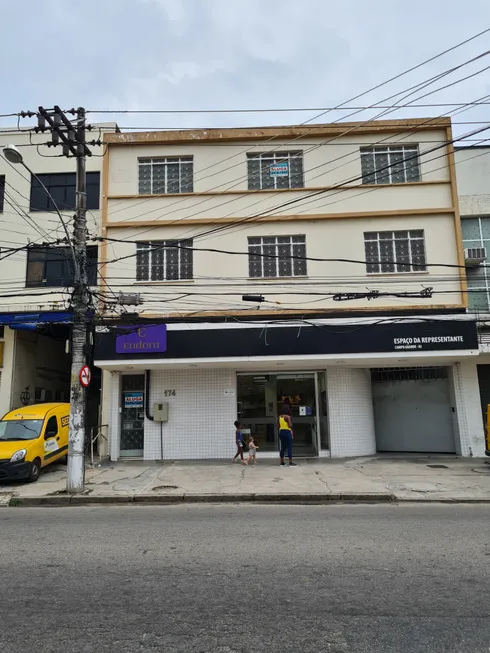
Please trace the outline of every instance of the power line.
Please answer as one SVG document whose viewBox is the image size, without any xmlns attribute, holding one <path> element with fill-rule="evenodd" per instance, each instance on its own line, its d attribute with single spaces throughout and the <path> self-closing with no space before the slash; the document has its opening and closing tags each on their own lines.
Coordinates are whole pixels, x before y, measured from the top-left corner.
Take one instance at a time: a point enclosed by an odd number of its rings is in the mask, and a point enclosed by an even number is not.
<svg viewBox="0 0 490 653">
<path fill-rule="evenodd" d="M 51 196 L 51 200 L 57 211 L 59 216 L 61 216 L 69 222 L 74 220 L 74 213 L 75 209 L 71 206 L 57 200 L 56 201 Z M 31 210 L 31 198 L 21 193 L 16 187 L 5 180 L 5 185 L 7 185 L 18 195 L 30 203 L 25 207 Z M 30 184 L 32 184 L 32 180 L 22 174 L 20 170 L 3 157 L 10 167 L 26 181 Z M 87 209 L 87 213 L 92 217 L 96 230 L 98 227 L 98 221 L 92 210 Z M 43 216 L 43 220 L 59 224 L 59 221 L 50 219 Z M 44 211 L 40 210 L 39 212 L 41 215 L 45 213 L 51 214 L 55 211 L 48 210 Z M 61 207 L 74 211 L 72 213 L 62 212 Z M 33 175 L 36 177 L 39 179 L 39 175 Z"/>
<path fill-rule="evenodd" d="M 108 265 L 137 256 L 137 252 L 123 257 L 116 258 L 110 261 L 99 262 L 102 265 Z M 127 239 L 121 240 L 122 239 L 99 238 L 99 240 L 106 240 L 109 242 L 120 242 L 124 243 L 131 242 L 136 244 L 141 241 L 132 241 Z M 438 267 L 453 267 L 459 269 L 466 267 L 453 264 L 442 264 Z M 215 248 L 199 248 L 199 251 L 208 251 L 216 253 L 220 252 Z M 490 153 L 490 151 L 479 154 L 474 157 L 470 157 L 467 161 L 482 155 Z M 357 263 L 366 265 L 366 261 L 356 261 Z M 376 187 L 365 192 L 371 192 L 378 189 L 378 187 Z M 241 252 L 238 254 L 248 255 L 248 252 Z M 341 262 L 341 260 L 337 259 L 333 262 Z M 431 264 L 429 265 L 437 266 L 437 264 Z M 365 284 L 367 280 L 365 277 L 364 282 Z M 442 157 L 434 157 L 438 159 Z M 228 253 L 234 253 L 233 251 Z M 115 285 L 111 282 L 113 286 Z"/>
<path fill-rule="evenodd" d="M 411 265 L 410 261 L 403 262 L 394 260 L 372 261 L 344 258 L 313 257 L 297 255 L 292 254 L 287 256 L 272 255 L 263 253 L 251 253 L 248 251 L 241 251 L 227 250 L 215 248 L 206 248 L 182 245 L 178 243 L 173 243 L 169 245 L 152 245 L 150 242 L 150 251 L 156 251 L 176 249 L 180 250 L 204 252 L 237 256 L 252 256 L 265 259 L 280 260 L 297 260 L 318 262 L 351 263 L 366 265 L 373 263 L 392 264 L 396 265 L 398 264 Z M 431 267 L 444 267 L 458 269 L 467 269 L 459 264 L 427 263 L 424 265 L 415 265 L 411 266 L 416 268 Z M 98 237 L 94 240 L 111 242 L 140 244 L 141 241 L 126 239 L 117 239 L 106 237 Z"/>
<path fill-rule="evenodd" d="M 478 74 L 480 73 L 475 73 Z M 480 70 L 479 72 L 481 72 Z M 476 38 L 476 37 L 475 36 L 475 38 Z M 421 63 L 421 65 L 422 65 L 422 64 Z"/>
<path fill-rule="evenodd" d="M 381 185 L 373 188 L 369 188 L 363 192 L 356 195 L 357 198 L 361 195 L 379 190 L 385 186 Z M 159 228 L 162 226 L 157 224 L 153 227 L 137 233 L 136 236 L 144 234 Z M 469 158 L 462 162 L 460 164 L 466 161 L 469 161 L 475 158 L 486 155 L 490 152 L 485 151 L 474 156 Z M 171 225 L 165 225 L 166 227 L 170 226 L 176 222 L 185 222 L 189 217 L 188 215 L 186 218 L 182 218 L 171 223 Z M 338 200 L 321 205 L 319 208 L 323 208 L 326 206 L 337 203 L 342 200 Z M 186 232 L 174 238 L 178 240 L 185 237 L 189 232 Z M 359 188 L 363 188 L 365 184 L 360 184 L 351 187 L 352 189 Z M 308 201 L 308 200 L 311 195 L 309 195 L 301 200 L 305 205 Z M 431 171 L 432 173 L 446 168 L 446 166 L 442 166 L 439 168 L 437 168 Z M 488 141 L 489 139 L 475 139 L 480 143 Z M 435 157 L 429 161 L 435 160 L 439 158 L 445 158 L 445 155 L 439 157 Z M 331 192 L 333 188 L 329 188 L 324 191 L 327 192 Z M 239 230 L 235 228 L 235 222 L 232 226 L 235 231 Z M 351 183 L 349 179 L 345 181 L 346 184 Z M 340 194 L 340 190 L 336 193 L 332 193 L 332 195 Z M 260 203 L 260 201 L 253 204 L 252 206 Z M 338 166 L 335 170 L 339 168 L 344 166 Z M 270 209 L 275 211 L 276 207 L 272 207 L 274 209 Z M 198 235 L 199 236 L 203 235 L 200 232 Z M 425 155 L 423 152 L 421 156 Z M 298 212 L 299 214 L 305 212 Z M 227 218 L 231 217 L 229 214 Z M 191 231 L 195 231 L 192 228 Z M 281 208 L 281 205 L 278 206 Z M 157 219 L 154 220 L 157 222 Z M 456 141 L 457 139 L 453 139 Z M 450 165 L 452 164 L 447 164 Z M 343 183 L 345 182 L 340 182 Z M 273 192 L 275 191 L 270 191 Z M 162 217 L 164 216 L 159 216 Z M 191 237 L 193 236 L 188 236 Z"/>
<path fill-rule="evenodd" d="M 14 209 L 21 218 L 26 222 L 43 238 L 49 238 L 49 234 L 45 231 L 40 229 L 28 214 L 17 204 L 15 199 L 8 193 L 8 191 L 4 190 L 5 198 L 5 202 Z"/>
<path fill-rule="evenodd" d="M 371 109 L 372 105 L 359 106 L 325 107 L 275 108 L 231 109 L 166 109 L 144 110 L 102 110 L 94 109 L 86 112 L 101 114 L 223 114 L 274 113 L 286 113 L 309 112 L 315 111 L 322 112 L 342 111 L 355 110 L 359 111 Z M 396 105 L 400 108 L 405 108 L 409 106 L 416 108 L 457 107 L 463 103 L 418 103 L 411 105 Z M 472 106 L 482 106 L 489 105 L 490 102 L 473 102 Z M 382 109 L 392 108 L 393 105 L 382 105 L 380 104 L 375 107 Z"/>
<path fill-rule="evenodd" d="M 345 181 L 341 182 L 326 190 L 321 190 L 313 192 L 306 198 L 296 198 L 283 203 L 267 210 L 239 220 L 231 225 L 222 225 L 197 234 L 196 238 L 201 238 L 209 235 L 213 233 L 220 233 L 236 226 L 258 218 L 270 215 L 272 210 L 276 211 L 306 201 L 311 201 L 311 199 L 342 188 L 348 183 L 361 182 L 362 186 L 363 175 L 362 174 Z M 425 151 L 422 155 L 418 153 L 414 156 L 404 157 L 404 162 L 417 159 L 421 156 L 425 156 L 440 149 L 457 142 L 460 138 L 453 138 Z M 391 169 L 392 165 L 388 165 L 376 169 L 376 173 Z M 490 129 L 489 125 L 470 134 L 479 133 Z M 446 153 L 441 156 L 435 157 L 425 162 L 428 162 L 446 157 Z M 368 190 L 377 190 L 377 188 Z"/>
<path fill-rule="evenodd" d="M 310 173 L 314 170 L 322 168 L 333 163 L 349 157 L 353 160 L 358 157 L 358 152 L 350 154 L 349 153 L 339 156 L 332 160 L 321 164 L 307 171 Z M 362 177 L 351 177 L 344 180 L 338 184 L 339 188 L 349 184 L 361 180 L 362 182 Z M 332 173 L 349 164 L 349 159 L 344 164 L 336 166 L 327 170 L 323 174 Z M 375 146 L 391 140 L 393 135 L 389 135 L 371 144 L 373 146 Z M 308 203 L 308 198 L 316 195 L 313 193 L 304 198 L 298 198 L 300 202 Z M 267 200 L 265 198 L 261 198 L 250 206 L 255 206 Z M 219 205 L 219 206 L 236 201 L 233 199 Z M 181 220 L 184 221 L 197 214 L 195 213 Z M 336 188 L 329 188 L 324 192 L 330 192 Z M 463 138 L 466 136 L 463 136 L 453 140 L 455 142 Z M 430 150 L 426 151 L 419 156 L 425 156 Z M 318 175 L 309 180 L 311 181 L 322 175 Z M 399 136 L 406 132 L 401 132 L 395 136 Z M 283 205 L 279 205 L 279 210 Z M 425 122 L 430 122 L 430 118 L 429 120 Z M 275 211 L 276 207 L 274 209 L 270 209 Z M 198 234 L 199 237 L 202 234 Z"/>
<path fill-rule="evenodd" d="M 410 70 L 412 70 L 419 67 L 432 60 L 441 56 L 447 52 L 452 50 L 471 40 L 478 37 L 478 36 L 483 34 L 490 30 L 486 30 L 484 31 L 473 37 L 472 37 L 466 41 L 463 41 L 462 43 L 455 46 L 454 46 L 448 50 L 447 50 L 433 58 L 422 63 L 417 66 Z M 406 71 L 406 72 L 402 73 L 394 78 L 391 79 L 395 79 L 405 74 L 411 71 Z M 483 53 L 477 57 L 472 60 L 474 60 L 477 58 L 483 57 L 485 53 Z M 388 80 L 388 82 L 386 82 L 383 83 L 377 87 L 374 88 L 377 88 L 385 84 L 385 83 L 389 83 L 389 81 L 393 81 L 392 80 Z M 437 78 L 441 78 L 439 77 L 443 75 L 446 73 L 442 73 L 442 74 L 437 76 Z M 420 87 L 420 83 L 419 86 L 418 84 L 416 88 L 418 88 Z M 364 94 L 360 94 L 358 97 L 362 96 Z M 400 106 L 399 104 L 397 108 L 401 107 Z M 456 68 L 452 69 L 450 70 L 455 70 Z M 380 108 L 380 106 L 377 106 L 377 108 Z M 369 92 L 368 90 L 366 93 Z M 399 94 L 400 93 L 396 94 L 399 95 Z M 474 73 L 477 74 L 479 73 Z M 311 121 L 306 121 L 309 122 Z"/>
<path fill-rule="evenodd" d="M 173 281 L 170 285 L 166 282 L 160 283 L 139 281 L 135 284 L 134 280 L 123 277 L 112 278 L 111 287 L 116 288 L 128 288 L 128 283 L 135 286 L 135 292 L 147 293 L 162 292 L 173 295 L 175 287 L 179 291 L 186 288 L 200 289 L 221 288 L 244 288 L 259 287 L 261 291 L 274 293 L 276 289 L 286 289 L 295 288 L 302 292 L 306 292 L 309 288 L 334 286 L 361 286 L 368 289 L 371 285 L 382 286 L 401 286 L 416 285 L 420 286 L 453 284 L 461 281 L 459 276 L 440 277 L 439 275 L 417 275 L 413 276 L 409 273 L 394 272 L 392 277 L 388 278 L 374 274 L 370 276 L 355 276 L 347 275 L 327 277 L 321 281 L 321 277 L 305 278 L 257 277 L 252 278 L 248 277 L 226 280 L 211 277 L 207 280 L 195 277 L 188 280 Z M 11 285 L 15 282 L 10 282 L 3 285 Z M 117 281 L 124 281 L 127 283 L 121 283 Z"/>
<path fill-rule="evenodd" d="M 435 56 L 392 78 L 386 82 L 381 83 L 365 92 L 357 95 L 353 100 L 349 100 L 339 105 L 341 107 L 347 103 L 356 99 L 388 83 L 434 60 L 474 39 L 490 30 L 490 28 L 456 45 Z M 422 82 L 381 100 L 381 102 L 385 102 L 394 98 L 408 91 L 420 89 L 424 84 L 426 85 L 437 80 L 466 65 L 475 61 L 480 58 L 481 58 L 489 54 L 484 52 L 458 66 L 449 69 Z M 231 160 L 238 156 L 242 156 L 243 152 L 239 153 L 226 158 L 215 164 L 206 167 L 201 171 L 204 172 L 216 166 Z M 260 146 L 261 147 L 276 139 L 273 137 L 261 142 L 260 145 L 256 145 L 246 151 L 249 152 Z M 287 147 L 302 137 L 298 136 L 287 143 L 280 146 L 281 148 Z M 357 128 L 371 122 L 382 114 L 379 114 L 357 126 Z M 196 178 L 196 181 L 205 179 L 216 175 L 212 174 Z M 349 133 L 353 130 L 351 129 L 341 134 L 336 136 L 333 140 Z M 356 111 L 345 117 L 347 118 L 357 114 L 360 111 Z M 371 108 L 377 108 L 378 103 L 371 105 Z M 327 111 L 316 117 L 321 117 L 329 112 Z M 300 124 L 304 125 L 312 121 L 310 120 Z M 242 164 L 236 164 L 230 168 L 236 167 Z M 340 119 L 331 123 L 333 124 L 338 123 Z M 140 201 L 140 204 L 148 200 L 149 199 Z M 179 202 L 175 202 L 169 206 L 174 205 Z M 422 98 L 418 97 L 415 101 Z M 233 180 L 237 182 L 241 180 Z M 486 97 L 480 99 L 486 99 Z M 201 204 L 204 203 L 205 199 Z"/>
<path fill-rule="evenodd" d="M 121 257 L 116 258 L 110 261 L 102 261 L 98 264 L 103 265 L 107 265 L 115 263 L 122 260 L 126 260 L 133 257 L 137 256 L 137 251 L 135 253 Z M 142 241 L 124 239 L 119 239 L 104 237 L 99 237 L 98 240 L 105 240 L 109 242 L 114 242 L 125 243 L 132 242 L 133 244 L 137 244 Z M 469 161 L 474 158 L 485 155 L 490 153 L 490 149 L 488 152 L 485 152 L 469 158 L 465 161 Z M 209 251 L 217 253 L 218 251 L 217 249 L 207 248 L 200 248 L 200 251 Z M 371 188 L 364 192 L 373 192 L 383 187 L 383 186 L 379 187 Z M 432 160 L 445 157 L 447 155 L 443 155 L 440 157 L 436 157 Z M 243 221 L 249 220 L 249 218 L 244 218 Z M 453 266 L 459 268 L 464 266 L 455 266 Z M 233 223 L 233 226 L 236 226 L 236 223 Z M 358 188 L 362 188 L 361 184 Z M 204 234 L 198 234 L 201 236 Z M 446 145 L 444 143 L 443 147 Z M 391 166 L 387 166 L 388 168 Z M 444 168 L 447 166 L 443 166 Z"/>
<path fill-rule="evenodd" d="M 326 142 L 331 142 L 354 131 L 367 124 L 372 121 L 366 121 L 368 122 L 356 125 L 356 127 L 351 128 L 336 136 L 328 141 Z M 233 198 L 220 203 L 216 208 L 232 203 L 240 199 L 243 195 L 243 193 L 237 193 L 238 197 Z M 336 158 L 332 161 L 329 161 L 316 167 L 316 169 L 319 168 L 324 167 L 349 156 L 349 153 Z M 127 220 L 132 220 L 154 212 L 161 209 L 153 209 L 145 213 L 131 218 L 127 218 Z M 394 136 L 391 134 L 372 144 L 376 145 L 391 139 Z M 184 221 L 188 219 L 194 215 L 197 215 L 201 212 L 199 211 L 180 219 L 175 220 L 174 222 Z M 194 208 L 203 204 L 211 200 L 212 198 L 208 197 L 195 204 Z M 179 199 L 167 206 L 167 209 L 174 207 L 179 204 L 184 200 Z M 309 148 L 302 153 L 304 154 L 319 148 L 320 144 L 316 145 L 316 146 Z M 241 177 L 232 181 L 237 182 L 236 186 L 242 181 L 247 179 L 247 177 Z M 218 192 L 217 195 L 222 194 L 228 193 L 230 189 L 235 186 L 229 186 L 226 190 L 222 192 Z M 164 216 L 169 214 L 168 209 L 167 212 L 160 215 L 156 220 L 162 219 Z M 343 166 L 338 166 L 334 168 L 327 171 L 331 173 Z M 216 172 L 214 173 L 203 178 L 215 176 L 222 173 L 220 172 Z M 426 120 L 423 124 L 432 122 L 435 119 L 431 118 Z M 408 131 L 406 128 L 397 135 L 402 135 Z M 256 202 L 252 205 L 256 205 L 260 203 L 266 199 L 261 199 Z M 139 204 L 149 201 L 152 198 L 147 198 L 149 199 L 142 200 Z M 113 215 L 124 208 L 111 212 Z M 420 124 L 414 128 L 414 132 L 415 131 L 420 128 Z M 242 155 L 249 152 L 249 149 L 245 152 L 241 152 L 240 155 Z M 151 230 L 149 229 L 139 233 L 146 233 Z M 461 137 L 457 140 L 461 140 L 465 137 Z M 233 156 L 228 158 L 233 158 L 238 155 Z M 220 188 L 221 184 L 215 188 Z M 383 114 L 379 114 L 377 117 L 381 116 Z M 292 140 L 296 140 L 301 137 L 296 137 L 298 138 Z M 489 50 L 486 54 L 490 54 Z M 457 83 L 457 79 L 453 84 Z M 242 165 L 240 164 L 231 167 L 235 167 L 238 165 Z M 490 96 L 483 96 L 485 98 Z M 285 145 L 280 147 L 287 147 Z M 216 190 L 214 188 L 210 190 Z M 460 110 L 458 113 L 462 112 Z M 227 159 L 222 160 L 226 161 Z"/>
<path fill-rule="evenodd" d="M 354 145 L 360 146 L 365 145 L 365 141 L 349 141 L 349 143 L 335 142 L 335 140 L 322 142 L 308 142 L 307 137 L 301 139 L 301 145 L 306 146 L 314 146 L 318 148 L 329 147 L 348 147 Z M 452 125 L 476 125 L 485 124 L 487 120 L 471 121 L 451 121 Z M 236 143 L 224 142 L 213 142 L 213 148 L 237 147 Z M 15 143 L 16 148 L 31 147 L 38 147 L 46 144 L 44 143 Z M 155 131 L 159 130 L 159 126 L 146 126 L 136 128 L 145 131 Z M 206 131 L 206 128 L 200 127 L 196 127 L 189 130 L 192 131 Z M 421 139 L 418 143 L 431 143 L 434 141 Z M 476 142 L 477 139 L 466 138 L 464 142 Z M 460 107 L 467 107 L 470 111 L 473 107 L 466 104 L 461 104 Z M 248 126 L 236 127 L 236 129 L 246 129 L 252 127 Z M 164 131 L 168 131 L 174 129 L 176 130 L 180 128 L 173 128 L 165 127 Z M 108 146 L 113 143 L 105 141 L 101 144 Z M 265 127 L 272 128 L 277 127 L 274 125 L 269 125 Z M 342 122 L 336 123 L 329 123 L 341 126 Z M 133 129 L 135 128 L 123 128 L 122 129 Z M 401 117 L 400 120 L 407 120 Z M 441 114 L 442 118 L 446 114 Z M 211 167 L 219 164 L 213 164 Z M 47 158 L 54 158 L 52 157 L 44 157 Z M 215 176 L 214 174 L 209 176 Z"/>
<path fill-rule="evenodd" d="M 357 193 L 355 197 L 358 198 L 359 196 L 379 190 L 382 185 L 380 185 L 373 188 L 369 188 L 365 190 L 361 193 Z M 483 156 L 487 156 L 490 152 L 489 150 L 485 150 L 487 151 L 481 152 L 474 156 L 465 160 L 468 161 Z M 317 208 L 324 208 L 333 204 L 335 204 L 343 200 L 335 200 L 333 201 L 322 204 Z M 447 166 L 445 165 L 435 169 L 431 170 L 431 174 L 432 173 L 443 170 L 447 167 L 451 167 L 452 164 L 448 162 Z M 445 158 L 445 154 L 435 157 L 426 161 L 427 163 L 441 159 Z M 304 215 L 308 209 L 297 212 L 297 215 Z M 308 196 L 304 201 L 305 205 L 311 203 Z M 480 139 L 480 142 L 486 142 L 490 140 L 490 139 Z M 332 197 L 342 192 L 340 191 L 332 193 Z M 362 188 L 364 184 L 359 184 L 358 187 Z M 272 212 L 271 215 L 275 214 L 275 209 L 273 214 Z M 456 142 L 457 138 L 453 140 Z M 459 165 L 464 162 L 463 160 Z M 422 156 L 425 154 L 424 152 Z"/>
<path fill-rule="evenodd" d="M 166 126 L 162 128 L 161 126 L 154 126 L 141 125 L 139 126 L 120 126 L 121 132 L 127 131 L 130 132 L 138 131 L 142 132 L 151 131 L 184 131 L 179 127 L 172 127 Z M 487 120 L 475 120 L 471 121 L 452 121 L 452 125 L 476 125 L 485 123 Z M 189 131 L 208 131 L 217 128 L 215 127 L 197 127 L 193 128 L 190 128 Z M 213 146 L 222 147 L 236 147 L 236 143 L 231 144 L 218 142 L 213 144 Z M 254 129 L 249 125 L 239 125 L 241 126 L 228 127 L 225 129 Z M 272 128 L 276 125 L 262 125 L 255 128 Z M 103 144 L 111 146 L 113 144 L 111 141 L 103 141 Z M 331 144 L 329 143 L 322 143 L 320 144 L 313 144 L 319 147 Z M 392 105 L 393 112 L 395 113 L 398 109 L 397 105 Z M 334 123 L 341 126 L 343 123 L 341 121 Z M 45 157 L 49 159 L 54 157 Z M 213 164 L 214 168 L 217 164 Z M 277 141 L 277 138 L 273 139 Z M 403 120 L 403 118 L 398 119 Z M 24 145 L 28 146 L 29 144 Z"/>
<path fill-rule="evenodd" d="M 100 262 L 101 265 L 105 265 L 110 264 L 117 262 L 121 260 L 126 260 L 126 259 L 135 257 L 138 254 L 136 253 L 122 257 L 116 258 L 111 261 L 104 262 Z M 475 158 L 486 155 L 490 153 L 490 151 L 486 151 L 486 152 L 476 155 L 465 160 L 465 161 L 469 161 Z M 375 190 L 379 190 L 380 187 L 377 187 L 369 189 L 363 193 L 359 193 L 358 195 L 364 194 L 368 192 L 374 192 Z M 123 243 L 128 242 L 132 242 L 127 240 L 121 240 L 113 239 L 114 242 L 121 242 Z M 444 168 L 447 166 L 442 166 L 439 170 Z M 137 243 L 142 241 L 133 241 Z M 362 184 L 358 187 L 362 188 Z M 437 158 L 443 158 L 441 157 L 434 157 Z M 334 201 L 329 204 L 335 203 Z M 366 278 L 362 277 L 364 279 Z"/>
<path fill-rule="evenodd" d="M 472 294 L 482 292 L 478 289 L 448 289 L 436 290 L 432 287 L 426 287 L 418 291 L 413 290 L 403 291 L 379 291 L 375 289 L 367 290 L 363 292 L 355 292 L 342 290 L 318 291 L 279 291 L 270 293 L 271 296 L 293 296 L 295 295 L 319 297 L 326 300 L 340 297 L 335 301 L 347 301 L 351 299 L 375 299 L 383 297 L 414 298 L 429 299 L 432 295 L 461 294 Z M 241 290 L 220 292 L 216 291 L 210 292 L 200 292 L 186 291 L 181 298 L 164 300 L 166 302 L 173 302 L 185 297 L 211 298 L 222 297 L 239 297 L 245 293 Z M 162 297 L 166 297 L 173 293 L 162 293 L 148 296 L 147 303 L 162 303 Z M 14 297 L 18 295 L 0 295 L 0 297 Z M 97 294 L 104 298 L 104 293 L 100 292 Z M 346 296 L 346 299 L 340 299 L 341 296 Z M 259 301 L 251 303 L 262 303 Z M 282 305 L 280 301 L 278 305 Z"/>
</svg>

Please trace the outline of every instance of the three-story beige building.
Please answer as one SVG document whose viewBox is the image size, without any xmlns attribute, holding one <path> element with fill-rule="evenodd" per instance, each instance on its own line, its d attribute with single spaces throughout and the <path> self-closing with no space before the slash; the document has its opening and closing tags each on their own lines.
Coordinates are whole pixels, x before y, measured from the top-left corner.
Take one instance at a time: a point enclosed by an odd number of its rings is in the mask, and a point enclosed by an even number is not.
<svg viewBox="0 0 490 653">
<path fill-rule="evenodd" d="M 255 437 L 263 457 L 278 455 L 277 416 L 286 399 L 292 406 L 296 455 L 337 456 L 371 455 L 378 451 L 480 455 L 484 445 L 475 366 L 470 362 L 478 350 L 475 324 L 465 313 L 467 298 L 450 120 L 441 118 L 289 127 L 107 134 L 102 178 L 101 237 L 99 260 L 101 310 L 107 318 L 96 337 L 96 365 L 103 369 L 104 421 L 109 424 L 109 454 L 113 460 L 125 456 L 149 459 L 230 457 L 234 449 L 234 420 Z M 119 292 L 137 294 L 141 302 L 133 314 L 116 319 Z"/>
</svg>

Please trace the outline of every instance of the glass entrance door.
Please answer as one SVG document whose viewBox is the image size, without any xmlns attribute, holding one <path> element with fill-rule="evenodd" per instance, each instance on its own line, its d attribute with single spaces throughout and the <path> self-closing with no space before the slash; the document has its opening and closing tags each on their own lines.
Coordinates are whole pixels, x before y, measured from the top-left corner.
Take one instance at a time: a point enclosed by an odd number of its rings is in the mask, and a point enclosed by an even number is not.
<svg viewBox="0 0 490 653">
<path fill-rule="evenodd" d="M 122 403 L 120 450 L 120 457 L 142 457 L 144 446 L 144 409 L 145 375 L 122 375 Z"/>
<path fill-rule="evenodd" d="M 276 376 L 277 400 L 278 413 L 285 403 L 290 403 L 294 437 L 294 453 L 301 456 L 312 455 L 316 454 L 317 440 L 317 420 L 315 374 L 285 374 Z"/>
<path fill-rule="evenodd" d="M 279 375 L 261 374 L 238 374 L 238 418 L 245 430 L 249 428 L 261 451 L 277 452 L 279 447 L 278 438 L 278 416 L 283 405 L 287 400 L 291 407 L 294 436 L 294 455 L 307 456 L 317 455 L 318 439 L 318 429 L 315 373 L 296 374 L 292 373 Z"/>
</svg>

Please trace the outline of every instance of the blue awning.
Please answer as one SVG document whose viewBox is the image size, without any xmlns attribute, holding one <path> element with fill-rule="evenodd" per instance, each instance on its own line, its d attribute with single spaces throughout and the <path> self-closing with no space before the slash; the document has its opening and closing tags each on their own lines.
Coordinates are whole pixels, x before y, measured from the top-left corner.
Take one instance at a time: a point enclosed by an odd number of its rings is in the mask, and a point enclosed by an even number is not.
<svg viewBox="0 0 490 653">
<path fill-rule="evenodd" d="M 0 325 L 8 326 L 13 329 L 27 329 L 37 326 L 35 325 L 52 324 L 71 324 L 73 321 L 73 316 L 72 312 L 50 311 L 52 312 L 24 313 L 8 313 L 0 314 Z"/>
</svg>

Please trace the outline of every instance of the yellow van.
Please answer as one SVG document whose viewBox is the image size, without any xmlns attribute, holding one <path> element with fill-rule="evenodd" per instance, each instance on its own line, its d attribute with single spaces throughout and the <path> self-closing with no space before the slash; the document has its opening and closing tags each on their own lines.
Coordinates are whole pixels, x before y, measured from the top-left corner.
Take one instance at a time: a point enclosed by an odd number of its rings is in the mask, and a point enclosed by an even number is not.
<svg viewBox="0 0 490 653">
<path fill-rule="evenodd" d="M 26 406 L 7 413 L 0 421 L 0 481 L 26 479 L 31 482 L 37 481 L 42 468 L 54 462 L 67 457 L 70 403 L 45 403 Z"/>
</svg>

